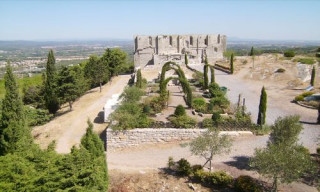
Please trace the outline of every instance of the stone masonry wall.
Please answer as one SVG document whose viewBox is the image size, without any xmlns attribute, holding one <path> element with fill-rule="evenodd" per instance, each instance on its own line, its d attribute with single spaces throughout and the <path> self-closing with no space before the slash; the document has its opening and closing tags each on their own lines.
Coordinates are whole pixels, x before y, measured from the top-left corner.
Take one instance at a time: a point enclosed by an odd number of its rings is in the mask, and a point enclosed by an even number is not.
<svg viewBox="0 0 320 192">
<path fill-rule="evenodd" d="M 206 131 L 206 129 L 186 129 L 164 128 L 159 128 L 155 129 L 149 128 L 139 128 L 141 129 L 136 129 L 124 131 L 112 131 L 111 129 L 107 129 L 106 134 L 107 145 L 107 149 L 135 146 L 146 144 L 167 143 L 177 141 L 185 141 L 193 139 L 200 135 L 202 133 Z M 227 134 L 233 136 L 252 135 L 252 132 L 248 131 L 221 131 L 220 134 Z"/>
</svg>

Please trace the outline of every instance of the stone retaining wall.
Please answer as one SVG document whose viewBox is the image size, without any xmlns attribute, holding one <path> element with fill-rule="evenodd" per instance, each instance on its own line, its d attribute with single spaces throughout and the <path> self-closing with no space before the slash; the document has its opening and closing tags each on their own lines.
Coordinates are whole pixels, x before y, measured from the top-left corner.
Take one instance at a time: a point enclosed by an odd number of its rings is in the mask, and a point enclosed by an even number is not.
<svg viewBox="0 0 320 192">
<path fill-rule="evenodd" d="M 167 143 L 177 141 L 185 141 L 193 139 L 200 135 L 202 133 L 206 131 L 206 129 L 186 129 L 164 128 L 159 128 L 155 129 L 151 128 L 139 128 L 141 129 L 136 129 L 124 131 L 112 131 L 111 129 L 107 129 L 106 134 L 107 145 L 107 149 L 135 146 L 146 144 Z M 251 131 L 221 131 L 220 134 L 227 134 L 232 136 L 253 135 Z"/>
</svg>

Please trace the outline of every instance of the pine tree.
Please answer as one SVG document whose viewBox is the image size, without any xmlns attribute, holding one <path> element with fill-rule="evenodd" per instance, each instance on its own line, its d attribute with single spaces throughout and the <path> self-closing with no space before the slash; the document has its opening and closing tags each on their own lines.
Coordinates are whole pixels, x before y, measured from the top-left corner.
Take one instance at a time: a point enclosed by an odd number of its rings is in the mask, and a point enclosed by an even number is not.
<svg viewBox="0 0 320 192">
<path fill-rule="evenodd" d="M 142 79 L 141 70 L 140 68 L 137 72 L 137 78 L 136 85 L 138 88 L 142 88 Z"/>
<path fill-rule="evenodd" d="M 93 125 L 90 120 L 87 121 L 88 127 L 86 133 L 82 138 L 81 140 L 81 144 L 84 148 L 88 150 L 92 156 L 97 157 L 104 156 L 104 148 L 103 143 L 97 134 L 93 132 Z"/>
<path fill-rule="evenodd" d="M 315 85 L 315 75 L 316 71 L 315 70 L 315 66 L 313 66 L 312 72 L 311 76 L 310 85 L 313 86 Z"/>
<path fill-rule="evenodd" d="M 55 58 L 53 52 L 53 50 L 50 50 L 48 54 L 48 58 L 46 68 L 46 78 L 44 82 L 44 97 L 46 106 L 49 111 L 49 112 L 53 114 L 57 112 L 59 108 L 59 104 L 57 94 L 56 85 L 57 75 L 55 65 Z"/>
<path fill-rule="evenodd" d="M 89 61 L 86 64 L 84 68 L 85 76 L 86 77 L 91 81 L 91 86 L 94 87 L 99 86 L 100 90 L 100 93 L 102 90 L 102 83 L 106 82 L 109 78 L 109 73 L 108 66 L 106 66 L 105 61 L 101 58 L 100 60 L 97 55 L 92 55 L 89 57 Z"/>
<path fill-rule="evenodd" d="M 63 103 L 67 102 L 68 103 L 69 103 L 70 110 L 72 110 L 72 103 L 79 97 L 87 90 L 87 84 L 85 80 L 84 79 L 83 73 L 80 67 L 79 66 L 75 66 L 73 67 L 64 67 L 60 72 L 57 79 L 58 90 L 59 100 Z"/>
<path fill-rule="evenodd" d="M 267 94 L 265 90 L 264 85 L 261 91 L 260 99 L 259 110 L 257 124 L 260 125 L 264 125 L 265 123 L 266 117 L 267 101 Z"/>
<path fill-rule="evenodd" d="M 30 131 L 26 125 L 25 116 L 23 108 L 23 104 L 19 94 L 18 87 L 17 83 L 14 77 L 10 63 L 6 67 L 6 73 L 4 77 L 5 83 L 5 88 L 6 92 L 5 97 L 2 103 L 2 115 L 0 125 L 0 155 L 4 155 L 8 153 L 12 153 L 18 151 L 22 151 L 27 148 L 32 141 Z"/>
<path fill-rule="evenodd" d="M 207 89 L 208 89 L 209 84 L 208 75 L 208 65 L 209 67 L 207 57 L 205 58 L 204 73 L 204 87 L 202 88 Z"/>
<path fill-rule="evenodd" d="M 234 55 L 232 52 L 230 60 L 230 73 L 233 74 L 234 72 Z"/>
<path fill-rule="evenodd" d="M 210 66 L 211 76 L 211 83 L 215 83 L 215 71 L 213 66 Z"/>
<path fill-rule="evenodd" d="M 188 65 L 188 57 L 186 53 L 185 54 L 185 65 Z"/>
</svg>

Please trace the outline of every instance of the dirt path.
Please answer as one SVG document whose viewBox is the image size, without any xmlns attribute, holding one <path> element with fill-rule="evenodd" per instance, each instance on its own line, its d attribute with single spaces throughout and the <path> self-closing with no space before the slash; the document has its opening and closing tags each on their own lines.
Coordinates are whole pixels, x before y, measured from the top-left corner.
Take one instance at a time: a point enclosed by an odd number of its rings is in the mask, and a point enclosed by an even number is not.
<svg viewBox="0 0 320 192">
<path fill-rule="evenodd" d="M 40 144 L 41 147 L 46 147 L 51 141 L 56 140 L 57 143 L 56 150 L 59 153 L 66 153 L 70 152 L 71 147 L 80 143 L 81 138 L 85 133 L 87 126 L 87 120 L 89 119 L 93 122 L 94 126 L 94 130 L 99 133 L 105 129 L 106 125 L 103 121 L 103 107 L 107 100 L 110 99 L 113 94 L 118 94 L 122 92 L 128 81 L 130 77 L 129 75 L 123 75 L 114 77 L 112 81 L 107 84 L 103 86 L 101 94 L 98 87 L 89 91 L 73 104 L 73 111 L 69 112 L 67 107 L 61 109 L 60 112 L 62 114 L 43 126 L 35 127 L 32 132 L 35 138 L 36 143 Z"/>
</svg>

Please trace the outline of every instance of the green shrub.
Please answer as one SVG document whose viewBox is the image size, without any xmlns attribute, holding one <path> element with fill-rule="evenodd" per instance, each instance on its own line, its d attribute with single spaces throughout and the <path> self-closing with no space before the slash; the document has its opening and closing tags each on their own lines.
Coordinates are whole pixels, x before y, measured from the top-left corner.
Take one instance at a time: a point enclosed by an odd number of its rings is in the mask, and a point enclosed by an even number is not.
<svg viewBox="0 0 320 192">
<path fill-rule="evenodd" d="M 126 87 L 122 94 L 121 93 L 121 98 L 123 98 L 123 101 L 128 102 L 138 102 L 140 99 L 143 94 L 144 96 L 144 92 L 139 88 L 135 86 L 131 86 L 133 87 Z"/>
<path fill-rule="evenodd" d="M 192 167 L 192 173 L 194 173 L 200 170 L 203 170 L 203 166 L 198 164 L 194 165 Z"/>
<path fill-rule="evenodd" d="M 217 123 L 221 121 L 221 117 L 220 113 L 217 112 L 213 112 L 212 117 L 212 119 L 213 123 Z"/>
<path fill-rule="evenodd" d="M 319 58 L 320 58 L 320 53 L 316 53 L 316 55 L 315 56 Z"/>
<path fill-rule="evenodd" d="M 182 116 L 186 115 L 186 113 L 185 109 L 182 105 L 178 105 L 175 110 L 174 115 L 178 117 L 178 116 Z"/>
<path fill-rule="evenodd" d="M 226 172 L 222 171 L 218 171 L 216 172 L 212 172 L 214 173 L 210 175 L 211 179 L 213 185 L 224 186 L 226 186 L 232 183 L 233 179 L 232 176 L 228 175 Z"/>
<path fill-rule="evenodd" d="M 299 95 L 297 96 L 296 96 L 294 100 L 297 101 L 304 101 L 304 96 L 300 95 Z"/>
<path fill-rule="evenodd" d="M 149 105 L 144 105 L 143 108 L 143 113 L 144 113 L 148 115 L 150 114 L 152 109 L 151 108 Z"/>
<path fill-rule="evenodd" d="M 135 103 L 123 102 L 116 110 L 116 111 L 111 114 L 110 119 L 110 120 L 115 123 L 112 125 L 112 129 L 115 130 L 126 130 L 136 128 L 142 128 L 149 127 L 153 121 L 153 120 L 149 119 L 147 115 L 143 112 L 143 107 L 137 103 Z"/>
<path fill-rule="evenodd" d="M 202 123 L 202 127 L 205 128 L 212 128 L 213 126 L 213 120 L 209 118 L 204 118 L 206 119 L 203 119 Z"/>
<path fill-rule="evenodd" d="M 207 107 L 207 104 L 204 98 L 194 98 L 193 101 L 193 105 L 192 105 L 195 110 L 201 112 L 205 112 Z"/>
<path fill-rule="evenodd" d="M 314 64 L 315 62 L 315 60 L 314 59 L 306 58 L 301 58 L 297 60 L 299 61 L 298 62 L 305 64 Z"/>
<path fill-rule="evenodd" d="M 178 167 L 177 168 L 178 175 L 179 174 L 183 176 L 187 176 L 191 174 L 192 173 L 192 169 L 190 163 L 185 159 L 184 158 L 180 159 L 177 163 Z"/>
<path fill-rule="evenodd" d="M 194 128 L 196 126 L 197 122 L 197 121 L 190 117 L 186 115 L 182 115 L 184 116 L 180 116 L 174 117 L 176 116 L 169 117 L 169 121 L 175 126 L 173 127 L 180 128 Z"/>
<path fill-rule="evenodd" d="M 262 188 L 258 185 L 257 184 L 255 180 L 251 177 L 246 175 L 240 175 L 236 180 L 234 186 L 236 190 L 236 191 L 241 192 L 262 192 Z"/>
<path fill-rule="evenodd" d="M 297 96 L 296 96 L 294 100 L 297 101 L 304 101 L 304 98 L 310 96 L 314 94 L 314 92 L 312 91 L 307 91 L 303 93 Z"/>
<path fill-rule="evenodd" d="M 219 186 L 224 187 L 232 183 L 233 179 L 232 176 L 228 175 L 227 173 L 223 171 L 211 172 L 206 172 L 202 170 L 199 170 L 194 173 L 194 179 L 195 179 L 202 182 L 207 184 Z"/>
<path fill-rule="evenodd" d="M 210 98 L 210 103 L 214 106 L 218 106 L 224 109 L 228 107 L 230 105 L 230 101 L 223 95 L 221 96 L 212 98 L 211 100 Z"/>
<path fill-rule="evenodd" d="M 301 94 L 303 97 L 307 97 L 312 95 L 316 92 L 311 91 L 307 91 Z"/>
<path fill-rule="evenodd" d="M 155 113 L 159 113 L 160 112 L 164 109 L 166 102 L 166 98 L 158 97 L 154 97 L 150 102 L 150 104 L 149 104 L 151 108 L 152 108 Z"/>
<path fill-rule="evenodd" d="M 320 147 L 318 147 L 317 150 L 316 150 L 318 155 L 320 155 Z"/>
<path fill-rule="evenodd" d="M 281 68 L 279 68 L 274 72 L 279 73 L 284 73 L 285 71 L 285 69 Z"/>
<path fill-rule="evenodd" d="M 168 159 L 168 168 L 171 169 L 174 167 L 175 163 L 173 157 L 170 156 Z"/>
<path fill-rule="evenodd" d="M 35 126 L 42 125 L 50 121 L 53 117 L 54 116 L 47 111 L 49 110 L 37 109 L 27 106 L 24 107 L 24 108 L 26 116 L 28 123 L 29 126 Z"/>
<path fill-rule="evenodd" d="M 284 57 L 294 57 L 295 56 L 295 52 L 293 51 L 285 51 L 284 53 Z"/>
</svg>

